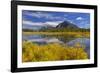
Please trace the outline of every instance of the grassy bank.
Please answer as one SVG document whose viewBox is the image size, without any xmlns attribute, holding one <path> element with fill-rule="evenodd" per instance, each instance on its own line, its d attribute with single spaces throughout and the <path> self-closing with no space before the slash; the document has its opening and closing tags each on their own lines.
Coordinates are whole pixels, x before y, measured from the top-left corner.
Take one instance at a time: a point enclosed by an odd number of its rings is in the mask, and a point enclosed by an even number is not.
<svg viewBox="0 0 100 73">
<path fill-rule="evenodd" d="M 44 45 L 38 45 L 38 44 L 26 41 L 23 41 L 23 45 L 22 48 L 23 46 L 22 53 L 22 61 L 25 62 L 32 62 L 47 61 L 51 61 L 66 60 L 74 60 L 87 59 L 88 57 L 87 53 L 84 51 L 84 47 L 85 49 L 84 45 L 82 48 L 81 45 L 78 43 L 76 43 L 74 47 L 71 47 L 66 45 L 62 45 L 58 43 L 52 43 Z"/>
<path fill-rule="evenodd" d="M 33 34 L 38 35 L 62 35 L 68 36 L 72 37 L 70 36 L 75 37 L 90 37 L 90 32 L 23 32 L 24 35 L 31 35 L 31 34 L 35 35 Z"/>
</svg>

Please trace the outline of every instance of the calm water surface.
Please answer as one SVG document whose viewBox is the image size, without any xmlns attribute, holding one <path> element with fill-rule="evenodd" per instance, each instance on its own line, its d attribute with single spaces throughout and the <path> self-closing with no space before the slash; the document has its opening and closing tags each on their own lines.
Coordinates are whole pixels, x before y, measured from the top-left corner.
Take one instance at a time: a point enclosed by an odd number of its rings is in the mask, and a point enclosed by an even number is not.
<svg viewBox="0 0 100 73">
<path fill-rule="evenodd" d="M 51 36 L 47 35 L 49 36 L 45 35 L 23 35 L 22 39 L 24 40 L 22 41 L 26 40 L 37 43 L 37 44 L 42 45 L 49 43 L 51 43 L 58 42 L 56 43 L 66 44 L 70 46 L 74 46 L 76 42 L 77 43 L 80 43 L 82 46 L 85 45 L 85 51 L 87 52 L 88 56 L 89 59 L 90 57 L 90 39 L 88 38 L 75 38 L 71 37 L 59 36 L 52 36 L 54 35 Z"/>
</svg>

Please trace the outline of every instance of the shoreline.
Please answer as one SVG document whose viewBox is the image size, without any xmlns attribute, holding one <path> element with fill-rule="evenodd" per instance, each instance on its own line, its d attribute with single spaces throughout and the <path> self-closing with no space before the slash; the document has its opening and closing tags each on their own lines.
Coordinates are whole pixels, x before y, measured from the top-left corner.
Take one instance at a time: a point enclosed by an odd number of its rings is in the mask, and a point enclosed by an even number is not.
<svg viewBox="0 0 100 73">
<path fill-rule="evenodd" d="M 22 32 L 23 35 L 46 35 L 53 36 L 51 35 L 57 36 L 55 35 L 62 36 L 67 36 L 80 37 L 90 37 L 90 32 Z"/>
</svg>

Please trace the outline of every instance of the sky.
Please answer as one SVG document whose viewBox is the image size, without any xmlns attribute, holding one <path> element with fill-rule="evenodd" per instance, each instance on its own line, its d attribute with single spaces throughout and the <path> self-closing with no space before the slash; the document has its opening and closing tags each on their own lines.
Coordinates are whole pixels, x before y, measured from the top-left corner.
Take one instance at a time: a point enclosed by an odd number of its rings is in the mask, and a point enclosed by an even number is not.
<svg viewBox="0 0 100 73">
<path fill-rule="evenodd" d="M 67 21 L 71 21 L 70 22 L 75 24 L 76 25 L 81 28 L 90 28 L 90 14 L 88 13 L 83 13 L 69 12 L 59 12 L 45 11 L 34 11 L 26 10 L 22 10 L 22 23 L 24 27 L 24 25 L 39 26 L 46 26 L 46 24 L 48 24 L 54 27 L 55 27 L 60 23 L 67 20 Z"/>
</svg>

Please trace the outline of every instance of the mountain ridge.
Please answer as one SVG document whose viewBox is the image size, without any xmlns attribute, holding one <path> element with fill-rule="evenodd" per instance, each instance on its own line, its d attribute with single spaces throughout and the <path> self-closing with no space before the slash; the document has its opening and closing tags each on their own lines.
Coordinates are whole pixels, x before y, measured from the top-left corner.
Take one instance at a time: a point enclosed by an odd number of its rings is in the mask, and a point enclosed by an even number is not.
<svg viewBox="0 0 100 73">
<path fill-rule="evenodd" d="M 63 21 L 63 22 L 58 24 L 56 27 L 57 28 L 80 28 L 78 26 L 73 23 L 72 23 L 69 21 Z"/>
<path fill-rule="evenodd" d="M 58 29 L 62 28 L 60 29 L 66 28 L 67 30 L 67 28 L 71 29 L 69 28 L 74 29 L 78 29 L 79 27 L 73 23 L 69 22 L 71 21 L 65 20 L 67 21 L 63 21 L 59 23 L 58 24 L 58 25 L 54 27 L 54 26 L 51 25 L 46 23 L 47 24 L 42 24 L 46 26 L 42 26 L 32 25 L 28 25 L 24 24 L 23 27 L 23 29 L 29 29 L 35 30 L 39 30 L 43 29 L 41 30 L 45 29 L 43 30 L 48 29 Z"/>
</svg>

